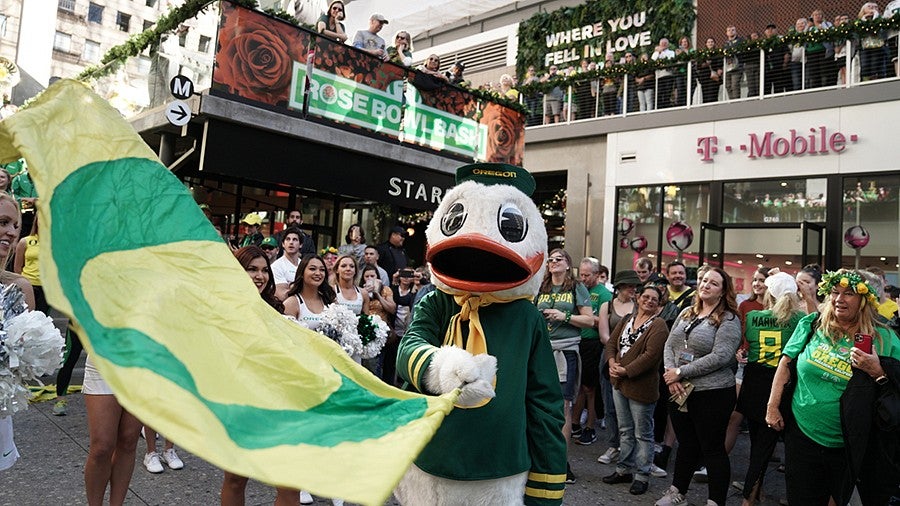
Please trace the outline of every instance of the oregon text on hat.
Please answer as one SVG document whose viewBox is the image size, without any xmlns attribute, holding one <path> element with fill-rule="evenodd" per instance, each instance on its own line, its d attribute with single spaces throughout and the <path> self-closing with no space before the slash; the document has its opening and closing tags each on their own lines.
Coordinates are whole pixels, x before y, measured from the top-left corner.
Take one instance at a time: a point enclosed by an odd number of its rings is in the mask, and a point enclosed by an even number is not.
<svg viewBox="0 0 900 506">
<path fill-rule="evenodd" d="M 476 169 L 472 171 L 472 175 L 483 175 L 508 178 L 513 178 L 518 177 L 516 173 L 512 171 L 501 171 L 480 169 Z"/>
<path fill-rule="evenodd" d="M 536 185 L 535 181 L 531 174 L 523 168 L 508 164 L 500 163 L 477 163 L 460 167 L 457 171 L 456 180 L 457 184 L 467 181 L 473 181 L 487 185 L 493 185 L 500 184 L 513 186 L 529 196 L 534 192 Z"/>
</svg>

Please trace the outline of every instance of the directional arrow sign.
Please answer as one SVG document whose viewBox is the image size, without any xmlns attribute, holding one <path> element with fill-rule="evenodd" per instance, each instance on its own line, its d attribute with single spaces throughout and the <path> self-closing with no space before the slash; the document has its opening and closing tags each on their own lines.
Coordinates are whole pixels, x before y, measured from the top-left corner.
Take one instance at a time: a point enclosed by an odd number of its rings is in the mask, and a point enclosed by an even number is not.
<svg viewBox="0 0 900 506">
<path fill-rule="evenodd" d="M 169 123 L 170 123 L 176 126 L 182 126 L 187 124 L 191 118 L 191 110 L 187 103 L 181 100 L 175 100 L 167 105 L 165 115 Z"/>
<path fill-rule="evenodd" d="M 189 98 L 194 93 L 194 84 L 190 79 L 183 75 L 175 75 L 170 82 L 170 89 L 171 93 L 175 98 L 184 100 Z"/>
</svg>

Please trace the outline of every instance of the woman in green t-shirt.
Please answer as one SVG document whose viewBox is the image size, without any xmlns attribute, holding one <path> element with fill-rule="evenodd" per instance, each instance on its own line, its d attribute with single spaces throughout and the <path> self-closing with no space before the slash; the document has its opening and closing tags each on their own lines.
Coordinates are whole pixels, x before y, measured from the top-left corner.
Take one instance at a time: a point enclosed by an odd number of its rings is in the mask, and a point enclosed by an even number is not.
<svg viewBox="0 0 900 506">
<path fill-rule="evenodd" d="M 787 496 L 789 504 L 827 504 L 830 497 L 838 504 L 847 504 L 854 482 L 847 479 L 851 473 L 842 423 L 841 410 L 842 395 L 853 377 L 862 374 L 869 376 L 878 389 L 888 388 L 891 382 L 878 357 L 900 358 L 900 341 L 894 333 L 879 323 L 876 316 L 877 298 L 876 291 L 860 271 L 842 269 L 824 274 L 818 293 L 827 296 L 826 301 L 820 305 L 821 315 L 809 314 L 801 320 L 784 350 L 775 375 L 767 408 L 766 423 L 777 431 L 785 428 L 785 420 L 779 407 L 784 386 L 790 378 L 789 362 L 796 360 L 797 383 L 791 400 L 791 411 L 785 435 L 785 451 Z M 872 416 L 861 411 L 858 416 Z M 852 438 L 859 434 L 848 434 Z"/>
<path fill-rule="evenodd" d="M 565 407 L 565 422 L 563 433 L 567 442 L 571 436 L 572 408 L 580 377 L 578 352 L 581 339 L 580 329 L 592 326 L 594 321 L 589 292 L 586 287 L 575 279 L 572 270 L 572 261 L 570 256 L 564 249 L 554 249 L 548 254 L 547 267 L 542 284 L 534 303 L 546 320 L 550 339 L 559 372 Z M 575 478 L 570 469 L 567 472 L 567 483 L 574 483 Z"/>
</svg>

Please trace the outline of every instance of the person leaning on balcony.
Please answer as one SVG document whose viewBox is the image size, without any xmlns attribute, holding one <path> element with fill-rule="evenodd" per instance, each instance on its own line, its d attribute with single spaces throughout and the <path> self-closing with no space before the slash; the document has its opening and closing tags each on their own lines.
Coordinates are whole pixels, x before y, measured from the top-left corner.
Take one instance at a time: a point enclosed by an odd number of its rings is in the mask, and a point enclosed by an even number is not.
<svg viewBox="0 0 900 506">
<path fill-rule="evenodd" d="M 791 58 L 790 67 L 791 71 L 792 91 L 798 91 L 805 88 L 803 81 L 803 59 L 804 45 L 800 43 L 791 45 Z M 808 24 L 807 18 L 797 18 L 794 29 L 795 33 L 802 33 L 806 31 Z"/>
<path fill-rule="evenodd" d="M 388 58 L 385 41 L 378 34 L 389 21 L 381 14 L 377 13 L 373 13 L 370 17 L 368 29 L 364 30 L 359 30 L 355 35 L 353 43 L 355 47 L 384 60 Z"/>
<path fill-rule="evenodd" d="M 328 10 L 316 21 L 317 32 L 331 38 L 343 43 L 348 39 L 344 24 L 340 22 L 345 19 L 344 3 L 340 0 L 333 0 L 329 3 Z"/>
<path fill-rule="evenodd" d="M 557 85 L 544 95 L 544 124 L 557 123 L 560 121 L 560 115 L 564 93 L 560 86 Z M 540 80 L 541 83 L 556 79 L 561 77 L 558 73 L 558 67 L 555 65 L 551 65 L 548 74 L 545 74 Z"/>
<path fill-rule="evenodd" d="M 409 67 L 412 64 L 413 58 L 412 52 L 413 50 L 410 33 L 406 31 L 398 31 L 394 38 L 394 45 L 387 48 L 388 61 Z"/>
<path fill-rule="evenodd" d="M 743 61 L 740 54 L 735 54 L 725 58 L 725 83 L 728 100 L 733 100 L 741 98 L 741 81 L 743 78 Z M 726 27 L 726 40 L 722 46 L 726 50 L 742 43 L 744 39 L 738 36 L 736 28 L 734 25 Z"/>
<path fill-rule="evenodd" d="M 830 60 L 833 59 L 834 51 L 833 43 L 826 41 L 821 42 L 814 42 L 806 44 L 807 80 L 810 88 L 815 88 L 834 85 L 836 80 L 830 71 Z M 811 17 L 812 21 L 805 31 L 810 32 L 829 29 L 833 26 L 831 22 L 825 20 L 823 10 L 817 9 L 812 12 Z"/>
<path fill-rule="evenodd" d="M 722 81 L 723 65 L 723 60 L 718 57 L 712 57 L 705 60 L 696 60 L 694 72 L 701 89 L 702 101 L 704 104 L 717 102 Z M 713 37 L 709 37 L 706 41 L 705 46 L 706 50 L 713 50 L 716 46 L 716 41 Z"/>
<path fill-rule="evenodd" d="M 885 77 L 887 57 L 885 53 L 886 49 L 883 34 L 879 32 L 872 35 L 861 38 L 859 45 L 860 78 L 865 81 L 873 79 L 879 79 Z M 873 2 L 867 2 L 862 6 L 857 19 L 864 21 L 870 21 L 880 17 L 877 3 Z"/>
<path fill-rule="evenodd" d="M 639 108 L 640 112 L 654 110 L 655 76 L 655 72 L 651 67 L 645 66 L 636 74 L 635 81 L 637 89 Z M 649 62 L 649 55 L 645 52 L 640 54 L 640 61 L 645 64 Z"/>
<path fill-rule="evenodd" d="M 514 89 L 515 82 L 511 75 L 507 74 L 503 74 L 500 79 L 500 92 L 502 96 L 509 99 L 517 102 L 519 98 L 519 94 L 518 90 Z"/>
</svg>

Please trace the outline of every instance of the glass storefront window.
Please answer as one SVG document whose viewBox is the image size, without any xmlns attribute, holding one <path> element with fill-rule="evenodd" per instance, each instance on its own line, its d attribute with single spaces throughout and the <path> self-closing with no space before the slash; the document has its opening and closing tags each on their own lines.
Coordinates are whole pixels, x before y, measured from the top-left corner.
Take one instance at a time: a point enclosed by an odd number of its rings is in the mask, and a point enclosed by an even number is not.
<svg viewBox="0 0 900 506">
<path fill-rule="evenodd" d="M 865 229 L 866 235 L 856 234 L 857 240 L 867 236 L 868 243 L 859 250 L 859 268 L 873 267 L 877 266 L 884 270 L 889 283 L 898 286 L 898 251 L 900 251 L 900 175 L 883 175 L 879 176 L 856 176 L 843 178 L 843 225 L 842 230 L 845 234 L 850 228 L 858 225 Z M 842 267 L 857 267 L 857 251 L 849 246 L 845 240 L 842 247 Z"/>
<path fill-rule="evenodd" d="M 655 257 L 660 248 L 658 243 L 660 220 L 661 187 L 647 187 L 619 188 L 617 197 L 619 222 L 617 226 L 617 250 L 614 273 L 626 269 L 633 269 L 636 261 L 642 255 L 650 257 L 656 263 Z M 623 235 L 622 223 L 629 219 L 633 227 L 627 234 Z M 641 246 L 640 236 L 646 240 L 646 246 L 641 253 L 633 248 Z"/>
<path fill-rule="evenodd" d="M 818 179 L 776 180 L 733 182 L 724 182 L 723 197 L 723 223 L 775 223 L 808 221 L 825 222 L 825 212 L 827 180 L 823 177 Z"/>
<path fill-rule="evenodd" d="M 662 228 L 663 235 L 661 271 L 665 272 L 666 265 L 673 260 L 680 260 L 688 269 L 688 279 L 693 279 L 692 272 L 698 267 L 700 223 L 709 221 L 709 186 L 705 184 L 701 185 L 682 184 L 680 185 L 671 185 L 663 187 L 664 195 L 664 202 Z M 693 233 L 693 238 L 687 247 L 681 252 L 671 246 L 666 239 L 667 231 L 673 224 L 680 221 L 688 225 Z"/>
</svg>

